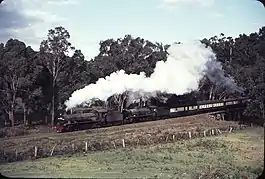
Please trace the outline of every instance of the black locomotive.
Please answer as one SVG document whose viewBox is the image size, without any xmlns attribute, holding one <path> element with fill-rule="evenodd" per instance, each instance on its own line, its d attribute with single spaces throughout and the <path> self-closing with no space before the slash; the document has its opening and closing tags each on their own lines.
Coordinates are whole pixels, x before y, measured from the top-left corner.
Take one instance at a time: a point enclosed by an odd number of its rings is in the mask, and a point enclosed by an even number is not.
<svg viewBox="0 0 265 179">
<path fill-rule="evenodd" d="M 192 115 L 200 113 L 217 111 L 220 110 L 224 110 L 230 108 L 234 108 L 245 107 L 245 106 L 249 99 L 247 98 L 240 98 L 236 99 L 232 99 L 209 101 L 203 101 L 193 102 L 188 105 L 187 104 L 175 106 L 166 107 L 150 106 L 140 106 L 130 109 L 125 109 L 121 112 L 116 110 L 112 110 L 104 108 L 76 108 L 69 111 L 65 114 L 60 116 L 57 121 L 59 121 L 55 127 L 58 132 L 64 132 L 85 129 L 93 127 L 101 127 L 115 125 L 119 125 L 152 120 L 158 120 L 188 115 Z"/>
</svg>

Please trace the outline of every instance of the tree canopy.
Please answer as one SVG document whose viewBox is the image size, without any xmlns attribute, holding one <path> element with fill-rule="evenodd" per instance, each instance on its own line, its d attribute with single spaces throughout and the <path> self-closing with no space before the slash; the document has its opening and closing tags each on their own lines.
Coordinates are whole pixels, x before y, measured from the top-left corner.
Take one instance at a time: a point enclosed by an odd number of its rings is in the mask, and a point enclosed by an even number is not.
<svg viewBox="0 0 265 179">
<path fill-rule="evenodd" d="M 56 27 L 48 31 L 47 39 L 41 42 L 39 51 L 35 51 L 29 46 L 17 39 L 10 39 L 6 42 L 0 44 L 0 113 L 5 114 L 14 126 L 14 114 L 24 110 L 24 122 L 28 122 L 26 115 L 36 112 L 43 113 L 51 119 L 52 125 L 58 110 L 65 109 L 64 103 L 74 91 L 95 82 L 100 78 L 104 77 L 118 70 L 123 69 L 127 73 L 136 73 L 145 72 L 149 77 L 153 72 L 157 61 L 166 60 L 169 45 L 156 42 L 149 41 L 140 37 L 134 37 L 128 34 L 121 38 L 115 39 L 106 39 L 100 42 L 99 54 L 94 59 L 87 61 L 79 48 L 75 50 L 70 42 L 70 33 L 63 27 Z M 235 38 L 227 37 L 223 34 L 216 36 L 202 39 L 201 42 L 211 47 L 216 54 L 217 59 L 222 65 L 226 75 L 230 75 L 243 90 L 244 94 L 250 97 L 252 101 L 245 112 L 248 115 L 252 115 L 265 118 L 265 84 L 264 80 L 265 60 L 265 27 L 259 28 L 259 30 L 248 35 L 242 34 Z M 220 99 L 238 94 L 229 92 L 228 88 L 212 82 L 206 76 L 201 79 L 199 89 L 196 93 L 197 97 L 203 99 Z M 122 101 L 120 97 L 115 96 L 110 98 L 109 105 L 116 101 Z M 68 55 L 68 50 L 74 50 L 72 56 Z"/>
</svg>

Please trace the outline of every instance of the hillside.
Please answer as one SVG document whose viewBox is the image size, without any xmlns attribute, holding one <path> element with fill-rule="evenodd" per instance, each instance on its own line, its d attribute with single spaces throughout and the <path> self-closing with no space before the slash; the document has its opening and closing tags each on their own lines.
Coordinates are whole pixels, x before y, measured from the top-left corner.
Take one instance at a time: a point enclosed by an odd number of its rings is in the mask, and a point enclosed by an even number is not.
<svg viewBox="0 0 265 179">
<path fill-rule="evenodd" d="M 204 139 L 195 139 L 187 141 L 177 141 L 174 143 L 140 147 L 136 149 L 128 149 L 116 150 L 105 152 L 95 152 L 87 154 L 81 154 L 70 157 L 55 157 L 40 159 L 33 161 L 18 162 L 1 165 L 1 171 L 5 176 L 14 177 L 75 177 L 82 178 L 93 177 L 97 178 L 108 177 L 134 178 L 138 177 L 145 178 L 149 177 L 154 178 L 210 178 L 257 178 L 262 172 L 264 165 L 264 128 L 256 128 L 252 129 L 246 129 L 239 132 L 226 135 L 203 138 Z"/>
<path fill-rule="evenodd" d="M 96 129 L 89 129 L 84 131 L 80 131 L 67 133 L 43 133 L 21 136 L 0 139 L 0 144 L 2 148 L 0 152 L 1 162 L 9 162 L 21 160 L 33 159 L 36 153 L 36 157 L 44 157 L 52 155 L 70 155 L 86 151 L 112 150 L 117 148 L 130 147 L 134 148 L 135 147 L 145 145 L 151 145 L 171 142 L 185 139 L 216 135 L 220 135 L 229 132 L 243 129 L 248 126 L 240 124 L 238 121 L 218 121 L 206 114 L 201 114 L 192 116 L 175 118 L 164 120 L 139 123 Z"/>
</svg>

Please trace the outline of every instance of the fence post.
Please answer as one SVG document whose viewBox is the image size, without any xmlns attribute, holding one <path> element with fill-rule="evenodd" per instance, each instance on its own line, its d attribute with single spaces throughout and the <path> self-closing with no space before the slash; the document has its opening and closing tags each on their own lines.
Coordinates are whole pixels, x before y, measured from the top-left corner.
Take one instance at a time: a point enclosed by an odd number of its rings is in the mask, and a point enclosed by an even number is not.
<svg viewBox="0 0 265 179">
<path fill-rule="evenodd" d="M 74 144 L 72 144 L 72 149 L 74 154 L 75 147 Z"/>
<path fill-rule="evenodd" d="M 191 132 L 188 132 L 189 138 L 190 140 L 191 138 Z"/>
<path fill-rule="evenodd" d="M 122 139 L 123 148 L 125 148 L 125 141 L 126 140 Z"/>
<path fill-rule="evenodd" d="M 114 141 L 112 141 L 112 143 L 115 149 L 116 149 L 116 146 Z"/>
<path fill-rule="evenodd" d="M 88 150 L 88 144 L 89 143 L 85 142 L 85 152 L 89 151 Z"/>
<path fill-rule="evenodd" d="M 35 146 L 34 157 L 37 157 L 37 146 Z"/>
<path fill-rule="evenodd" d="M 55 148 L 56 147 L 56 143 L 52 149 L 51 154 L 50 152 L 50 156 L 52 156 Z"/>
</svg>

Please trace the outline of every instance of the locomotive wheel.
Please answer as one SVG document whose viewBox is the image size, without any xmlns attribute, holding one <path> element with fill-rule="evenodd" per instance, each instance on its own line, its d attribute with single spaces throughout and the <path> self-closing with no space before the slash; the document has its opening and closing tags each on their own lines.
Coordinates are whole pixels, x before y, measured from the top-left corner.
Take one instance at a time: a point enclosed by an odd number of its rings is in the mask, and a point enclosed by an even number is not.
<svg viewBox="0 0 265 179">
<path fill-rule="evenodd" d="M 67 126 L 66 129 L 68 132 L 72 132 L 73 131 L 73 127 L 71 126 Z"/>
<path fill-rule="evenodd" d="M 135 122 L 133 118 L 132 117 L 129 121 L 129 123 L 134 123 Z"/>
</svg>

